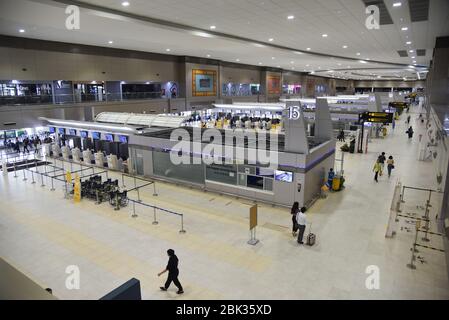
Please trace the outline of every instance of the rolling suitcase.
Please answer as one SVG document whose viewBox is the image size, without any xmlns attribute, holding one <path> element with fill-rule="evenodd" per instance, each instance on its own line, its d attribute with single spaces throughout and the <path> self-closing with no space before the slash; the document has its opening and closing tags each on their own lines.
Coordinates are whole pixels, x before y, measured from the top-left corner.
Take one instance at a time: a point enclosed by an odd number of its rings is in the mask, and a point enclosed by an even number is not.
<svg viewBox="0 0 449 320">
<path fill-rule="evenodd" d="M 316 239 L 316 235 L 313 233 L 311 231 L 312 230 L 310 226 L 310 231 L 309 233 L 307 237 L 307 245 L 312 246 L 315 244 Z"/>
</svg>

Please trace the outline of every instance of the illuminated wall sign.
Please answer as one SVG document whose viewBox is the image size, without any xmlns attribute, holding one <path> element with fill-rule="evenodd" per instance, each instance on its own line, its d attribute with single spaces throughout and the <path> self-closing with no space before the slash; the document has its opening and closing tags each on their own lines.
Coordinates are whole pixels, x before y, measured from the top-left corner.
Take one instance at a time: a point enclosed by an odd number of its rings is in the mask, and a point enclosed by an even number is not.
<svg viewBox="0 0 449 320">
<path fill-rule="evenodd" d="M 392 123 L 393 121 L 393 113 L 381 112 L 364 112 L 366 113 L 359 114 L 359 121 L 375 123 Z"/>
<path fill-rule="evenodd" d="M 294 120 L 298 120 L 300 117 L 300 107 L 298 106 L 291 106 L 293 107 L 289 107 L 289 119 Z"/>
</svg>

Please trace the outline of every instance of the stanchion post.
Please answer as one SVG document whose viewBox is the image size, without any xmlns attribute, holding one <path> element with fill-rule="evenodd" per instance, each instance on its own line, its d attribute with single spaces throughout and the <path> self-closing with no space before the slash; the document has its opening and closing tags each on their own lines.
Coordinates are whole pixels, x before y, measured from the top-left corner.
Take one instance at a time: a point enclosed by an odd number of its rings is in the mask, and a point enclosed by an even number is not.
<svg viewBox="0 0 449 320">
<path fill-rule="evenodd" d="M 23 171 L 23 181 L 27 181 L 26 172 L 26 168 L 24 168 Z"/>
<path fill-rule="evenodd" d="M 124 176 L 122 173 L 122 188 L 125 188 L 126 187 L 124 181 Z"/>
<path fill-rule="evenodd" d="M 65 180 L 65 198 L 68 199 L 69 198 L 68 194 L 68 190 L 67 183 Z"/>
<path fill-rule="evenodd" d="M 94 190 L 96 191 L 96 203 L 97 205 L 100 204 L 99 199 L 99 193 L 98 189 Z"/>
<path fill-rule="evenodd" d="M 418 231 L 420 227 L 420 223 L 419 219 L 416 223 L 416 229 L 415 238 L 413 246 L 413 248 L 411 248 L 411 252 L 412 251 L 410 264 L 407 264 L 407 268 L 408 267 L 413 270 L 417 269 L 416 268 L 416 265 L 414 264 L 415 258 L 415 253 L 419 251 L 416 248 L 418 235 Z"/>
<path fill-rule="evenodd" d="M 153 211 L 154 217 L 154 219 L 152 223 L 153 225 L 157 225 L 158 223 L 156 216 L 156 207 L 153 207 L 154 213 Z"/>
<path fill-rule="evenodd" d="M 50 190 L 53 191 L 55 191 L 54 184 L 54 176 L 53 178 L 52 176 L 51 181 L 52 186 Z"/>
<path fill-rule="evenodd" d="M 425 212 L 425 214 L 424 218 L 426 219 L 426 223 L 424 227 L 425 231 L 425 235 L 422 239 L 422 241 L 428 242 L 431 240 L 428 237 L 428 233 L 430 225 L 428 224 L 430 223 L 429 210 L 430 201 L 428 199 L 427 201 Z"/>
<path fill-rule="evenodd" d="M 157 192 L 156 191 L 156 184 L 157 183 L 153 182 L 153 196 L 158 196 Z"/>
<path fill-rule="evenodd" d="M 120 210 L 120 208 L 118 196 L 118 192 L 116 192 L 115 196 L 116 204 L 114 210 L 116 211 Z"/>
<path fill-rule="evenodd" d="M 37 164 L 37 160 L 35 160 L 35 169 L 37 173 L 39 172 Z"/>
<path fill-rule="evenodd" d="M 41 187 L 45 187 L 44 180 L 43 176 L 45 175 L 41 174 Z"/>
<path fill-rule="evenodd" d="M 14 178 L 17 178 L 18 177 L 16 171 L 16 163 L 14 160 Z"/>
<path fill-rule="evenodd" d="M 34 172 L 31 170 L 30 170 L 32 174 L 32 184 L 35 184 L 36 183 L 34 177 Z"/>
<path fill-rule="evenodd" d="M 182 213 L 181 216 L 181 230 L 178 232 L 183 234 L 187 232 L 184 230 L 183 215 Z"/>
<path fill-rule="evenodd" d="M 140 197 L 140 193 L 139 188 L 135 189 L 137 190 L 138 200 L 138 202 L 142 202 L 141 198 Z"/>
<path fill-rule="evenodd" d="M 136 214 L 135 207 L 135 203 L 133 200 L 133 211 L 132 218 L 135 218 L 139 215 Z"/>
</svg>

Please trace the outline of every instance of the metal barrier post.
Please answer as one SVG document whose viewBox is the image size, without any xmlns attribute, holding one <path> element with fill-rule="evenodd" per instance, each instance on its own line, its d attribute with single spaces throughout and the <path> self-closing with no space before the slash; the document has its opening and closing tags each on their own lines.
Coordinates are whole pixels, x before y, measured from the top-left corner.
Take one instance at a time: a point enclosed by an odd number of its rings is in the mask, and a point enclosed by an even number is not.
<svg viewBox="0 0 449 320">
<path fill-rule="evenodd" d="M 136 188 L 136 177 L 134 175 L 134 188 Z"/>
<path fill-rule="evenodd" d="M 24 176 L 23 181 L 27 181 L 26 172 L 25 173 L 26 169 L 24 167 L 23 172 L 23 178 Z"/>
<path fill-rule="evenodd" d="M 55 191 L 54 184 L 54 178 L 53 177 L 51 178 L 52 188 L 49 190 L 54 191 Z"/>
<path fill-rule="evenodd" d="M 156 193 L 156 189 L 155 182 L 153 182 L 153 196 L 158 196 L 157 191 Z"/>
<path fill-rule="evenodd" d="M 41 174 L 41 187 L 45 187 L 44 180 L 43 176 L 45 175 Z"/>
<path fill-rule="evenodd" d="M 116 192 L 115 197 L 116 201 L 116 205 L 114 209 L 116 211 L 120 210 L 120 208 L 118 196 L 118 192 Z"/>
<path fill-rule="evenodd" d="M 65 198 L 68 199 L 69 197 L 68 192 L 67 183 L 65 180 Z"/>
<path fill-rule="evenodd" d="M 14 160 L 14 178 L 17 178 L 18 177 L 16 171 L 16 163 Z"/>
<path fill-rule="evenodd" d="M 35 168 L 36 172 L 40 172 L 38 170 L 37 161 L 36 159 L 35 162 Z"/>
<path fill-rule="evenodd" d="M 70 169 L 72 173 L 73 171 L 73 163 L 74 162 L 70 161 Z"/>
<path fill-rule="evenodd" d="M 413 248 L 411 248 L 412 253 L 411 258 L 410 264 L 406 264 L 408 265 L 406 266 L 413 270 L 416 269 L 414 262 L 416 258 L 415 257 L 415 253 L 419 251 L 416 248 L 418 235 L 418 231 L 420 227 L 420 223 L 419 219 L 416 223 L 416 229 L 415 238 L 413 246 Z"/>
<path fill-rule="evenodd" d="M 180 229 L 179 233 L 186 233 L 186 231 L 184 229 L 183 218 L 183 214 L 181 214 L 181 231 Z"/>
<path fill-rule="evenodd" d="M 45 161 L 44 168 L 45 173 L 47 176 L 47 161 Z"/>
<path fill-rule="evenodd" d="M 96 203 L 97 205 L 100 204 L 99 197 L 99 193 L 97 189 L 96 192 Z"/>
<path fill-rule="evenodd" d="M 137 190 L 138 200 L 138 202 L 142 202 L 142 200 L 140 198 L 140 193 L 139 189 L 135 189 Z"/>
<path fill-rule="evenodd" d="M 429 212 L 430 201 L 428 200 L 427 200 L 425 212 L 425 214 L 424 218 L 426 219 L 426 223 L 424 227 L 425 231 L 425 235 L 422 239 L 422 241 L 429 242 L 430 240 L 428 237 L 428 232 L 430 227 L 429 225 L 430 221 Z"/>
<path fill-rule="evenodd" d="M 36 183 L 34 177 L 34 173 L 35 172 L 31 171 L 32 175 L 32 184 L 35 184 Z"/>
<path fill-rule="evenodd" d="M 153 207 L 154 211 L 154 220 L 152 224 L 155 225 L 159 224 L 158 223 L 156 216 L 156 207 Z"/>
<path fill-rule="evenodd" d="M 138 216 L 135 211 L 135 203 L 133 200 L 133 211 L 132 218 L 136 218 Z"/>
<path fill-rule="evenodd" d="M 126 187 L 124 183 L 124 176 L 122 173 L 122 188 L 126 188 Z"/>
</svg>

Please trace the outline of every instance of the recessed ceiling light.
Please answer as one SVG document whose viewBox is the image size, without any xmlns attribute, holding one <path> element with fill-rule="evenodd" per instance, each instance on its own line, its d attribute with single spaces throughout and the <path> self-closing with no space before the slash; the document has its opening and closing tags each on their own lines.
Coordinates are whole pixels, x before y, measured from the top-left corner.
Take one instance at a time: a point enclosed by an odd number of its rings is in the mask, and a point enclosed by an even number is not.
<svg viewBox="0 0 449 320">
<path fill-rule="evenodd" d="M 291 20 L 295 18 L 293 15 L 290 15 L 286 18 L 289 20 Z"/>
<path fill-rule="evenodd" d="M 406 44 L 407 45 L 411 45 L 413 43 L 411 41 L 407 41 Z"/>
<path fill-rule="evenodd" d="M 257 63 L 260 65 L 262 65 L 262 62 Z"/>
<path fill-rule="evenodd" d="M 415 59 L 417 57 L 413 56 L 412 55 L 411 59 Z"/>
<path fill-rule="evenodd" d="M 25 30 L 24 29 L 20 29 L 19 32 L 21 33 L 25 33 Z"/>
<path fill-rule="evenodd" d="M 144 83 L 147 84 L 147 85 L 151 83 L 149 82 Z"/>
<path fill-rule="evenodd" d="M 271 38 L 267 40 L 270 42 L 273 42 L 274 40 L 275 39 Z"/>
<path fill-rule="evenodd" d="M 208 59 L 210 57 L 212 56 L 209 54 L 207 54 Z"/>
<path fill-rule="evenodd" d="M 290 61 L 291 64 L 294 64 L 294 61 Z"/>
<path fill-rule="evenodd" d="M 310 51 L 312 49 L 310 48 L 306 48 L 307 51 Z"/>
<path fill-rule="evenodd" d="M 408 29 L 408 27 L 402 27 L 401 30 L 403 31 L 407 31 Z"/>
<path fill-rule="evenodd" d="M 281 68 L 281 66 L 277 66 L 277 68 Z"/>
<path fill-rule="evenodd" d="M 172 50 L 168 48 L 167 47 L 166 51 L 169 52 Z"/>
<path fill-rule="evenodd" d="M 358 52 L 358 53 L 355 54 L 358 56 L 360 56 L 362 54 Z"/>
<path fill-rule="evenodd" d="M 409 50 L 410 53 L 413 53 L 415 51 L 413 50 Z"/>
<path fill-rule="evenodd" d="M 120 4 L 125 7 L 129 6 L 131 4 L 127 1 L 123 2 Z"/>
<path fill-rule="evenodd" d="M 239 62 L 241 60 L 237 58 L 236 61 Z"/>
<path fill-rule="evenodd" d="M 403 4 L 400 2 L 395 2 L 394 4 L 393 2 L 393 7 L 399 7 Z"/>
<path fill-rule="evenodd" d="M 322 34 L 322 38 L 323 36 L 324 38 L 329 36 L 326 34 Z"/>
<path fill-rule="evenodd" d="M 210 26 L 211 31 L 212 30 L 216 29 L 216 26 L 212 25 L 213 26 Z"/>
<path fill-rule="evenodd" d="M 341 66 L 343 64 L 339 63 L 338 62 L 338 66 Z"/>
<path fill-rule="evenodd" d="M 343 45 L 343 48 L 346 49 L 349 47 L 347 45 Z"/>
<path fill-rule="evenodd" d="M 107 42 L 110 44 L 113 44 L 113 41 L 112 40 Z"/>
<path fill-rule="evenodd" d="M 275 60 L 275 57 L 271 57 L 272 60 Z"/>
<path fill-rule="evenodd" d="M 306 67 L 309 67 L 311 65 L 307 64 Z"/>
<path fill-rule="evenodd" d="M 319 69 L 321 69 L 320 65 L 318 68 Z"/>
<path fill-rule="evenodd" d="M 367 62 L 368 61 L 360 60 L 358 61 L 361 63 L 366 64 Z"/>
<path fill-rule="evenodd" d="M 413 63 L 416 63 L 416 60 L 413 60 Z"/>
</svg>

